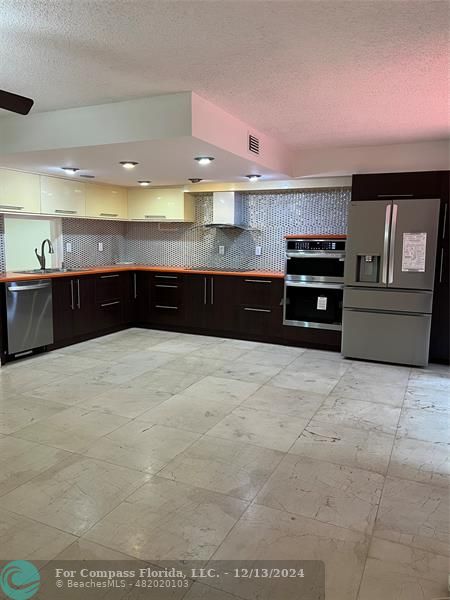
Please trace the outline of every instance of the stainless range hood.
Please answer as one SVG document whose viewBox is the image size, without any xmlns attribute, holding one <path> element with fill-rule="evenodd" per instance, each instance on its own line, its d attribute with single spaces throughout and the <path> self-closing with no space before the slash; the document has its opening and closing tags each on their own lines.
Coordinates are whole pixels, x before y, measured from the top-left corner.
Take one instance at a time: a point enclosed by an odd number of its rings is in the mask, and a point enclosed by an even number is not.
<svg viewBox="0 0 450 600">
<path fill-rule="evenodd" d="M 248 228 L 243 224 L 242 205 L 242 200 L 240 194 L 233 192 L 225 191 L 227 192 L 213 192 L 213 215 L 212 222 L 204 225 L 206 227 L 225 228 L 247 230 Z"/>
</svg>

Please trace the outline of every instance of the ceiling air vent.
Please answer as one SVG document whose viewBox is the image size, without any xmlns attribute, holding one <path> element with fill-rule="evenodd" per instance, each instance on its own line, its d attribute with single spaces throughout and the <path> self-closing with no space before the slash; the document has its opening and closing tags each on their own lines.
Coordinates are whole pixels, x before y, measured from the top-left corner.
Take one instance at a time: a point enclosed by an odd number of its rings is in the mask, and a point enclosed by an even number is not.
<svg viewBox="0 0 450 600">
<path fill-rule="evenodd" d="M 248 150 L 253 153 L 259 155 L 260 149 L 260 143 L 258 138 L 251 134 L 249 134 L 248 137 Z"/>
</svg>

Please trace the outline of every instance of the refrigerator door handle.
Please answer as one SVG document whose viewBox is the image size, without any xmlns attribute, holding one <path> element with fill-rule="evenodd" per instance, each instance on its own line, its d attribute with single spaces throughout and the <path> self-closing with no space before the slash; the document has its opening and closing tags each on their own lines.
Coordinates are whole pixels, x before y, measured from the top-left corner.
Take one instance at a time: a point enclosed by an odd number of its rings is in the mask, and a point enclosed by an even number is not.
<svg viewBox="0 0 450 600">
<path fill-rule="evenodd" d="M 394 203 L 392 210 L 392 217 L 390 237 L 389 257 L 388 278 L 388 284 L 393 283 L 394 279 L 394 265 L 395 245 L 396 231 L 397 223 L 398 205 Z"/>
<path fill-rule="evenodd" d="M 446 235 L 446 228 L 447 216 L 448 204 L 445 204 L 444 207 L 443 225 L 442 232 L 442 239 L 445 239 Z"/>
<path fill-rule="evenodd" d="M 382 277 L 382 283 L 387 284 L 388 255 L 389 249 L 389 230 L 391 218 L 391 211 L 392 207 L 390 203 L 386 206 L 385 217 L 384 242 L 383 245 L 383 254 Z"/>
<path fill-rule="evenodd" d="M 444 255 L 444 248 L 441 248 L 440 262 L 439 277 L 439 283 L 442 283 L 443 279 L 443 273 Z"/>
</svg>

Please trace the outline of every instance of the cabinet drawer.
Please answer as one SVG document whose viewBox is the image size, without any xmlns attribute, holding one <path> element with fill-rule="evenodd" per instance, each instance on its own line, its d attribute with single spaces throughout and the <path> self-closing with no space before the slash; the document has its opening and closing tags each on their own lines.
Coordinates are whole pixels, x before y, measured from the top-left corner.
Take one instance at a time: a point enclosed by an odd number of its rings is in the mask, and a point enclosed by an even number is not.
<svg viewBox="0 0 450 600">
<path fill-rule="evenodd" d="M 124 306 L 122 300 L 114 300 L 112 301 L 107 301 L 99 303 L 97 306 L 96 314 L 98 322 L 98 329 L 106 329 L 119 326 L 124 322 Z"/>
<path fill-rule="evenodd" d="M 237 283 L 240 303 L 248 305 L 256 305 L 275 306 L 279 304 L 283 296 L 283 280 L 274 279 L 262 277 L 237 277 Z"/>
<path fill-rule="evenodd" d="M 269 337 L 282 325 L 282 317 L 281 310 L 275 307 L 258 305 L 258 306 L 241 305 L 238 309 L 238 329 L 241 333 L 254 335 L 262 337 Z"/>
<path fill-rule="evenodd" d="M 429 341 L 431 321 L 431 315 L 398 314 L 369 312 L 351 309 L 344 309 L 342 347 L 342 352 L 345 357 L 420 366 L 426 366 L 428 362 Z"/>
<path fill-rule="evenodd" d="M 154 283 L 151 288 L 151 302 L 152 306 L 161 306 L 175 308 L 181 308 L 182 300 L 181 291 L 180 286 L 176 283 Z"/>
<path fill-rule="evenodd" d="M 97 275 L 95 282 L 95 300 L 97 304 L 115 300 L 122 298 L 125 285 L 124 278 L 126 275 L 122 273 L 107 273 L 109 274 Z"/>
<path fill-rule="evenodd" d="M 151 303 L 150 316 L 150 323 L 157 325 L 180 326 L 184 325 L 184 311 L 182 306 L 169 299 L 170 300 L 159 300 Z"/>
<path fill-rule="evenodd" d="M 183 275 L 178 274 L 168 272 L 170 273 L 153 273 L 151 276 L 152 282 L 157 283 L 165 283 L 163 282 L 172 283 L 182 283 L 184 278 Z"/>
</svg>

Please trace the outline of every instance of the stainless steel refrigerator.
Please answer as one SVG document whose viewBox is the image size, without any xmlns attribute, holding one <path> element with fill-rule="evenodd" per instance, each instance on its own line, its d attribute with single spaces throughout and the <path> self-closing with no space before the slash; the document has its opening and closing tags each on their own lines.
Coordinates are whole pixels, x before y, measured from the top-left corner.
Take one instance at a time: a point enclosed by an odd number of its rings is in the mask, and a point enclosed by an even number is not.
<svg viewBox="0 0 450 600">
<path fill-rule="evenodd" d="M 440 199 L 420 199 L 414 200 L 358 201 L 351 203 L 349 211 L 348 237 L 346 251 L 342 351 L 346 357 L 409 365 L 425 366 L 428 362 L 438 223 L 440 204 Z"/>
</svg>

